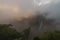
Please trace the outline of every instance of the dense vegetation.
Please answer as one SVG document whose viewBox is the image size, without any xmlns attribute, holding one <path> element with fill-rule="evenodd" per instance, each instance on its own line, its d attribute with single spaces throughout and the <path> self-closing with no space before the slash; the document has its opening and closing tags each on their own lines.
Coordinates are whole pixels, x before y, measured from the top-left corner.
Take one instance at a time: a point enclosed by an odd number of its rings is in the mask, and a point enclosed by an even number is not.
<svg viewBox="0 0 60 40">
<path fill-rule="evenodd" d="M 20 33 L 19 33 L 14 29 L 13 29 L 11 24 L 0 24 L 0 40 L 12 40 L 18 38 L 22 37 L 21 36 Z"/>
<path fill-rule="evenodd" d="M 55 31 L 57 30 L 53 31 L 50 31 L 46 32 L 44 36 L 39 38 L 41 39 L 39 40 L 60 40 L 60 31 Z"/>
<path fill-rule="evenodd" d="M 12 27 L 9 23 L 8 25 L 6 24 L 0 24 L 0 40 L 28 40 L 28 39 L 30 28 L 27 29 L 20 33 L 19 33 L 14 29 L 10 27 Z M 47 31 L 43 37 L 39 37 L 39 36 L 34 38 L 34 40 L 60 40 L 60 31 L 48 31 L 48 33 Z"/>
<path fill-rule="evenodd" d="M 24 23 L 24 20 L 28 21 L 27 20 L 30 22 L 29 26 L 30 24 L 29 28 L 28 28 L 21 32 L 20 33 L 15 30 L 11 24 L 0 24 L 0 40 L 29 40 L 29 36 L 31 28 L 31 27 L 35 27 L 36 25 L 36 29 L 38 27 L 39 28 L 40 27 L 44 28 L 41 26 L 40 25 L 42 20 L 44 26 L 46 26 L 46 25 L 53 28 L 53 26 L 52 25 L 54 20 L 50 20 L 50 19 L 47 20 L 44 16 L 40 15 L 36 15 L 38 16 L 34 16 L 31 20 L 30 18 L 28 19 L 24 19 L 20 22 L 19 23 L 25 24 Z M 53 32 L 53 30 L 51 31 L 43 32 L 42 36 L 39 32 L 40 35 L 36 37 L 33 37 L 33 40 L 60 40 L 60 31 L 58 31 L 54 30 Z M 27 24 L 28 24 L 28 23 L 27 22 Z M 54 25 L 54 27 L 55 27 L 55 26 Z M 37 31 L 38 31 L 38 30 L 37 29 Z M 32 37 L 32 36 L 31 35 L 31 37 Z M 22 23 L 22 22 L 23 22 L 23 23 Z"/>
</svg>

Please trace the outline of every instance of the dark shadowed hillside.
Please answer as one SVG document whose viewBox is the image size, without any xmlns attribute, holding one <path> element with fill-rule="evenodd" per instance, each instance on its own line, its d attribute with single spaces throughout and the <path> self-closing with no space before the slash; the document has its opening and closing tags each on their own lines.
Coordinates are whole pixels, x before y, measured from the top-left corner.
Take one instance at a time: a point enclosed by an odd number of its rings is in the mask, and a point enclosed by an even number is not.
<svg viewBox="0 0 60 40">
<path fill-rule="evenodd" d="M 54 20 L 52 19 L 48 19 L 44 16 L 39 14 L 33 16 L 31 16 L 33 17 L 23 18 L 19 21 L 15 20 L 15 21 L 11 23 L 15 26 L 16 30 L 20 32 L 29 27 L 32 27 L 34 29 L 35 28 L 39 28 L 40 26 L 40 22 L 43 21 L 44 22 L 43 25 L 44 23 L 43 31 L 50 29 L 53 30 L 51 29 L 55 29 L 54 22 L 53 24 Z"/>
</svg>

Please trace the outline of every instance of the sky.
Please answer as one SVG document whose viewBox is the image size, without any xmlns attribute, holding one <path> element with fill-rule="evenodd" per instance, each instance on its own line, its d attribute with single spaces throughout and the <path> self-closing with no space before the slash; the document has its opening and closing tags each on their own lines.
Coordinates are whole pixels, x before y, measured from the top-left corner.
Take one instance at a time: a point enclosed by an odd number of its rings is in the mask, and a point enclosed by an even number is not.
<svg viewBox="0 0 60 40">
<path fill-rule="evenodd" d="M 32 14 L 33 2 L 32 0 L 0 0 L 0 21 L 1 19 L 0 23 L 2 23 L 4 20 L 6 22 L 8 19 L 9 21 L 13 19 L 18 19 L 19 21 L 20 17 L 26 17 L 26 18 Z"/>
<path fill-rule="evenodd" d="M 59 19 L 59 16 L 57 15 L 60 15 L 60 10 L 59 12 L 60 8 L 60 4 L 59 6 L 60 2 L 60 0 L 0 0 L 0 18 L 1 22 L 0 20 L 1 24 L 4 20 L 6 20 L 15 19 L 13 18 L 20 20 L 21 17 L 26 17 L 27 18 L 32 15 L 32 14 L 34 11 L 45 12 L 50 12 L 50 15 L 49 13 L 48 17 L 53 18 L 54 18 L 54 17 Z M 58 17 L 57 18 L 57 16 L 58 16 Z M 5 22 L 6 22 L 7 21 L 5 21 Z"/>
<path fill-rule="evenodd" d="M 37 7 L 35 7 L 37 11 L 44 13 L 44 12 L 48 13 L 48 18 L 53 18 L 57 20 L 60 20 L 59 16 L 60 18 L 59 14 L 60 16 L 60 7 L 59 3 L 60 5 L 60 0 L 40 0 L 40 4 L 39 2 Z"/>
</svg>

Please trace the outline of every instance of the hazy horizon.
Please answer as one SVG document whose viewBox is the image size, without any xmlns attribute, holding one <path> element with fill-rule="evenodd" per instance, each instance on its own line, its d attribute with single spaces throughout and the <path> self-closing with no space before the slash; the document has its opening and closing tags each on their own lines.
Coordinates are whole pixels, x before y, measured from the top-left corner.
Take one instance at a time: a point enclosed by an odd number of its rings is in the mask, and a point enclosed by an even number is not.
<svg viewBox="0 0 60 40">
<path fill-rule="evenodd" d="M 60 11 L 59 6 L 60 0 L 0 0 L 0 22 L 2 23 L 4 20 L 5 22 L 8 21 L 9 23 L 10 20 L 17 19 L 19 20 L 21 17 L 28 17 L 36 13 L 33 13 L 37 11 L 44 13 L 44 12 L 48 13 L 48 18 L 52 18 L 59 19 L 60 12 L 59 9 Z"/>
</svg>

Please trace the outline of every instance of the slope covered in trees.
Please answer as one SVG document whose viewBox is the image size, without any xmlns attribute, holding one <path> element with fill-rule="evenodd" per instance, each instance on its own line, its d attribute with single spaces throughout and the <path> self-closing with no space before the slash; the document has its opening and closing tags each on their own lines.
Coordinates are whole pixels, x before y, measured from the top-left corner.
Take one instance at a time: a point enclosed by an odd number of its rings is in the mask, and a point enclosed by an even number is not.
<svg viewBox="0 0 60 40">
<path fill-rule="evenodd" d="M 55 28 L 54 20 L 52 19 L 47 19 L 45 16 L 41 15 L 37 15 L 35 16 L 31 17 L 33 18 L 23 18 L 23 19 L 19 21 L 15 21 L 15 26 L 18 25 L 16 26 L 20 28 L 16 28 L 20 30 L 19 31 L 18 33 L 17 30 L 13 28 L 14 27 L 10 24 L 0 24 L 0 40 L 60 40 L 59 36 L 60 38 L 60 31 L 55 31 L 54 32 Z M 22 30 L 22 32 L 20 32 L 21 28 L 19 27 L 25 28 L 27 29 Z M 26 28 L 27 26 L 28 28 Z M 41 33 L 42 31 L 42 35 Z M 51 30 L 51 31 L 50 32 L 50 30 Z M 46 32 L 45 33 L 45 31 L 46 31 Z M 53 30 L 53 29 L 54 29 L 54 30 Z"/>
<path fill-rule="evenodd" d="M 12 40 L 18 38 L 22 37 L 21 36 L 20 33 L 19 33 L 14 29 L 10 27 L 14 27 L 10 24 L 0 24 L 0 40 Z"/>
</svg>

